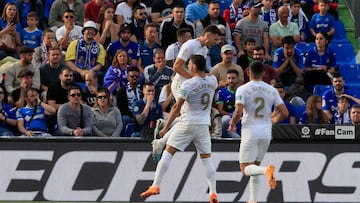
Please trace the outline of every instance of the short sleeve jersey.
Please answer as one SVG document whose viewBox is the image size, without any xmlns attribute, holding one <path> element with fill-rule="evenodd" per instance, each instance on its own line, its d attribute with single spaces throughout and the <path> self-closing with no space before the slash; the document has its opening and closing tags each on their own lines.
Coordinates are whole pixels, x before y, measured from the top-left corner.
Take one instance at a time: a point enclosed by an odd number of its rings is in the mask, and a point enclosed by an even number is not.
<svg viewBox="0 0 360 203">
<path fill-rule="evenodd" d="M 216 77 L 212 75 L 213 76 L 207 76 L 204 78 L 198 77 L 194 77 L 183 82 L 180 88 L 179 93 L 179 97 L 185 100 L 185 102 L 182 107 L 181 110 L 180 122 L 184 125 L 210 125 L 210 113 L 212 105 L 211 106 L 217 85 L 217 81 Z"/>
</svg>

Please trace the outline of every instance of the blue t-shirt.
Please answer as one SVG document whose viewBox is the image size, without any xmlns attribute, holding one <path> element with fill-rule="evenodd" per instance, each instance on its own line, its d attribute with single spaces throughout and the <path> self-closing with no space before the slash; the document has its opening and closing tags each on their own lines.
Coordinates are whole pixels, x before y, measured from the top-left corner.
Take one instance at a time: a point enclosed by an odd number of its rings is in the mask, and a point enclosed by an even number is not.
<svg viewBox="0 0 360 203">
<path fill-rule="evenodd" d="M 27 27 L 27 16 L 30 11 L 30 1 L 28 2 L 24 2 L 23 0 L 22 11 L 20 17 L 20 19 L 21 17 L 20 22 L 23 28 Z"/>
<path fill-rule="evenodd" d="M 4 102 L 2 102 L 2 109 L 0 109 L 0 111 L 6 118 L 15 119 L 16 119 L 16 115 L 15 108 L 13 108 L 8 104 Z M 6 128 L 6 129 L 10 130 L 13 128 L 5 122 L 0 122 L 0 127 Z"/>
<path fill-rule="evenodd" d="M 7 26 L 7 22 L 5 22 L 1 17 L 0 20 L 0 30 L 2 30 Z M 21 24 L 18 22 L 16 25 L 16 31 L 20 34 L 22 29 Z"/>
<path fill-rule="evenodd" d="M 136 131 L 141 132 L 143 126 L 150 126 L 150 122 L 152 121 L 156 121 L 157 119 L 162 118 L 162 109 L 161 105 L 155 102 L 154 101 L 151 109 L 150 109 L 147 117 L 143 124 L 144 125 L 135 124 L 138 126 L 134 129 L 136 129 Z M 145 99 L 142 99 L 135 101 L 132 106 L 133 117 L 135 118 L 136 115 L 141 114 L 145 107 L 146 103 Z"/>
<path fill-rule="evenodd" d="M 319 55 L 316 47 L 314 47 L 308 51 L 305 62 L 305 67 L 311 67 L 315 68 L 322 65 L 326 65 L 328 68 L 332 67 L 336 67 L 336 53 L 330 49 L 328 47 L 326 50 L 324 54 L 323 55 Z"/>
<path fill-rule="evenodd" d="M 42 31 L 39 29 L 37 29 L 31 32 L 29 32 L 25 29 L 24 28 L 21 32 L 20 37 L 21 35 L 21 41 L 22 45 L 24 45 L 32 48 L 33 49 L 34 49 L 42 44 Z"/>
<path fill-rule="evenodd" d="M 263 7 L 262 6 L 262 10 L 259 17 L 264 21 L 267 22 L 268 26 L 270 27 L 271 24 L 275 23 L 278 19 L 277 13 L 275 9 L 270 9 L 269 11 L 265 11 Z"/>
<path fill-rule="evenodd" d="M 334 116 L 336 111 L 337 111 L 337 106 L 338 100 L 337 96 L 336 96 L 333 88 L 330 89 L 325 91 L 322 96 L 322 109 L 325 110 L 329 110 L 332 115 Z M 344 94 L 347 94 L 357 98 L 359 97 L 352 91 L 348 89 L 344 89 Z M 350 103 L 350 109 L 355 102 L 351 100 Z"/>
<path fill-rule="evenodd" d="M 296 117 L 296 110 L 294 106 L 292 106 L 294 105 L 286 101 L 284 101 L 285 105 L 288 110 L 289 114 L 288 117 L 283 120 L 284 121 L 279 122 L 279 124 L 289 124 L 290 122 L 290 117 Z"/>
<path fill-rule="evenodd" d="M 129 62 L 133 59 L 139 59 L 140 54 L 139 49 L 139 45 L 131 40 L 128 46 L 124 47 L 120 42 L 120 40 L 116 40 L 116 41 L 110 43 L 108 47 L 107 48 L 107 56 L 110 57 L 108 56 L 114 57 L 117 51 L 121 49 L 124 49 L 127 53 L 129 57 Z"/>
<path fill-rule="evenodd" d="M 317 33 L 321 32 L 325 32 L 325 33 L 329 32 L 331 28 L 334 28 L 335 21 L 333 16 L 327 12 L 325 16 L 320 16 L 319 12 L 318 14 L 317 12 L 316 14 L 314 14 L 310 22 L 310 28 L 315 29 L 313 30 Z"/>
<path fill-rule="evenodd" d="M 229 87 L 225 87 L 221 89 L 220 89 L 217 94 L 216 104 L 223 104 L 223 110 L 229 113 L 233 113 L 233 112 L 235 109 L 235 91 L 228 88 Z"/>
<path fill-rule="evenodd" d="M 37 109 L 33 118 L 31 122 L 30 120 L 33 114 L 34 108 L 30 108 L 26 106 L 27 107 L 20 108 L 16 113 L 17 120 L 24 120 L 24 128 L 27 130 L 33 130 L 46 132 L 47 130 L 47 128 L 45 116 L 45 111 L 43 107 L 39 106 L 37 106 Z"/>
<path fill-rule="evenodd" d="M 155 49 L 160 48 L 160 45 L 156 43 L 154 44 L 152 48 L 148 47 L 148 46 L 145 40 L 141 45 L 140 43 L 140 50 L 141 64 L 143 68 L 154 63 L 153 58 L 153 54 L 155 50 Z"/>
</svg>

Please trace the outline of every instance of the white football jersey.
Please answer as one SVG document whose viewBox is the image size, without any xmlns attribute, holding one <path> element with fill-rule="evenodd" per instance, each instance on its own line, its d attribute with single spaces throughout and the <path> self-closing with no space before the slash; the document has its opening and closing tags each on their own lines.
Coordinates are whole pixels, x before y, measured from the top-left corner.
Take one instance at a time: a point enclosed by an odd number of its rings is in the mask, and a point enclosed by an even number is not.
<svg viewBox="0 0 360 203">
<path fill-rule="evenodd" d="M 179 97 L 185 99 L 185 101 L 181 109 L 180 121 L 183 125 L 187 125 L 202 124 L 210 125 L 210 112 L 212 107 L 212 103 L 215 92 L 217 85 L 217 80 L 215 76 L 211 75 L 204 78 L 198 77 L 194 77 L 183 82 L 179 91 Z"/>
<path fill-rule="evenodd" d="M 271 118 L 272 107 L 275 106 L 275 107 L 283 103 L 283 101 L 278 92 L 275 88 L 268 84 L 262 81 L 251 81 L 239 87 L 236 91 L 236 95 L 235 104 L 243 104 L 242 129 L 242 136 L 249 136 L 260 138 L 268 138 L 271 134 L 271 129 L 272 125 Z"/>
</svg>

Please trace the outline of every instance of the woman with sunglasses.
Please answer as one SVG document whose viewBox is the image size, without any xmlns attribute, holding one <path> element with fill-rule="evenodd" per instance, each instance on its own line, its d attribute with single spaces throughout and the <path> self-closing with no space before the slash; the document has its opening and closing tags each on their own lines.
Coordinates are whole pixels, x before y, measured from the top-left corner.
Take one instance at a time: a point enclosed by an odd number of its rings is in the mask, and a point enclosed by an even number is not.
<svg viewBox="0 0 360 203">
<path fill-rule="evenodd" d="M 102 89 L 98 91 L 96 102 L 94 106 L 94 108 L 92 108 L 93 118 L 93 125 L 92 129 L 94 135 L 104 137 L 119 137 L 121 131 L 123 127 L 122 118 L 121 114 L 118 108 L 114 107 L 112 104 L 109 91 L 106 89 Z"/>
</svg>

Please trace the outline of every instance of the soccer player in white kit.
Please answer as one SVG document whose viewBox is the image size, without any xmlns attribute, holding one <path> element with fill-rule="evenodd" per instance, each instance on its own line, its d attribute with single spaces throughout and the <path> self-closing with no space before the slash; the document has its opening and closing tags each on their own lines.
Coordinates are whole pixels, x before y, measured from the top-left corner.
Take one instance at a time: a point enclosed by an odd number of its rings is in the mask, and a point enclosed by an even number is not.
<svg viewBox="0 0 360 203">
<path fill-rule="evenodd" d="M 249 203 L 256 203 L 259 190 L 259 175 L 265 175 L 272 190 L 276 188 L 276 181 L 274 175 L 274 166 L 270 165 L 266 167 L 261 167 L 260 164 L 270 144 L 272 137 L 272 123 L 277 123 L 288 116 L 288 111 L 277 90 L 273 87 L 262 81 L 262 77 L 264 72 L 264 67 L 261 61 L 255 61 L 250 64 L 249 76 L 251 81 L 241 86 L 236 90 L 235 99 L 236 108 L 230 123 L 229 129 L 231 132 L 235 132 L 235 127 L 242 115 L 241 142 L 239 152 L 240 169 L 245 176 L 250 176 L 250 194 Z M 280 112 L 280 116 L 273 119 L 271 119 L 272 106 L 277 108 Z"/>
<path fill-rule="evenodd" d="M 178 91 L 182 83 L 186 80 L 192 77 L 191 73 L 188 72 L 187 64 L 189 60 L 192 55 L 200 55 L 206 58 L 208 53 L 208 48 L 210 48 L 216 44 L 220 43 L 221 32 L 216 25 L 210 25 L 204 28 L 203 35 L 197 38 L 186 41 L 181 47 L 178 55 L 174 63 L 173 68 L 176 74 L 171 85 L 171 90 L 176 100 L 178 97 Z M 168 139 L 169 134 L 167 134 L 161 139 L 156 139 L 152 142 L 153 146 L 153 156 L 156 162 L 159 154 L 160 154 Z"/>
<path fill-rule="evenodd" d="M 153 183 L 145 192 L 141 193 L 141 197 L 145 198 L 149 196 L 159 194 L 161 190 L 159 186 L 163 177 L 169 166 L 172 158 L 177 151 L 184 151 L 187 146 L 192 142 L 193 142 L 199 154 L 205 169 L 205 174 L 209 187 L 210 203 L 217 203 L 216 184 L 215 175 L 216 171 L 211 159 L 211 139 L 209 130 L 210 122 L 210 113 L 213 99 L 217 85 L 217 80 L 215 76 L 207 76 L 205 72 L 206 66 L 206 61 L 204 57 L 200 55 L 193 55 L 190 57 L 189 68 L 190 73 L 193 77 L 183 82 L 178 93 L 178 98 L 175 104 L 171 110 L 167 121 L 164 127 L 160 132 L 162 136 L 168 131 L 173 120 L 181 113 L 179 121 L 173 128 L 170 135 L 161 159 L 157 166 Z"/>
</svg>

